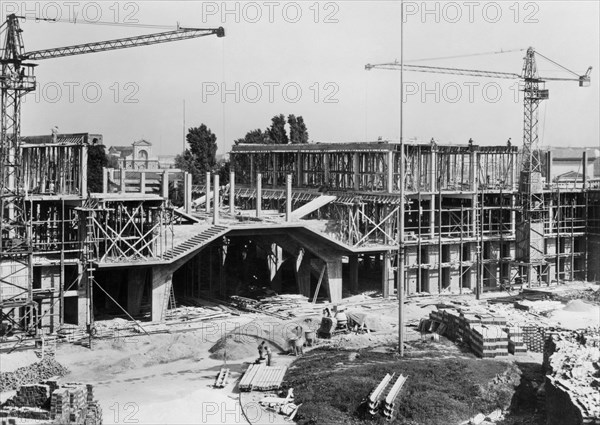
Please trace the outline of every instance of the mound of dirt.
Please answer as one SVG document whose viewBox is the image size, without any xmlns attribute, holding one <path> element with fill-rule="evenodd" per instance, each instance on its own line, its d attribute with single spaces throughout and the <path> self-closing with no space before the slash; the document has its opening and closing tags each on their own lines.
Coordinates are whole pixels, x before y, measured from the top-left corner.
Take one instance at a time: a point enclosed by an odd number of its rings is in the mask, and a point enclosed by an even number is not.
<svg viewBox="0 0 600 425">
<path fill-rule="evenodd" d="M 577 299 L 571 301 L 569 301 L 563 310 L 565 311 L 576 312 L 588 312 L 592 310 L 594 310 L 594 306 L 591 304 L 581 300 Z"/>
<path fill-rule="evenodd" d="M 254 338 L 247 335 L 231 334 L 220 339 L 214 346 L 209 349 L 210 354 L 209 358 L 220 360 L 240 360 L 255 356 L 258 357 L 258 352 L 257 348 L 260 342 L 257 338 Z"/>
</svg>

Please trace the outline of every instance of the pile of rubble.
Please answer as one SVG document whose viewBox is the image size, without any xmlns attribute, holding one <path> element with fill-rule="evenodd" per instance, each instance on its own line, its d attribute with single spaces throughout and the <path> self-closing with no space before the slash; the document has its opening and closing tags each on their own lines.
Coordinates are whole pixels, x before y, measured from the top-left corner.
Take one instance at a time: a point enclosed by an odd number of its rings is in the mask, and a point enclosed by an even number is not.
<svg viewBox="0 0 600 425">
<path fill-rule="evenodd" d="M 564 423 L 569 423 L 567 416 L 573 419 L 573 423 L 600 424 L 600 362 L 600 328 L 576 332 L 558 332 L 550 335 L 546 342 L 544 353 L 544 367 L 547 373 L 546 380 L 546 398 L 548 418 L 558 417 L 552 413 L 556 412 Z"/>
<path fill-rule="evenodd" d="M 55 360 L 53 356 L 48 356 L 40 361 L 24 367 L 19 368 L 12 372 L 6 372 L 0 373 L 0 392 L 14 390 L 24 385 L 36 383 L 50 378 L 56 376 L 64 376 L 68 371 L 67 369 Z"/>
<path fill-rule="evenodd" d="M 37 384 L 24 385 L 19 388 L 15 396 L 7 400 L 0 408 L 0 418 L 7 418 L 8 422 L 26 419 L 64 424 L 102 425 L 102 412 L 98 401 L 94 399 L 93 386 L 89 384 L 71 383 L 61 385 L 57 377 Z"/>
</svg>

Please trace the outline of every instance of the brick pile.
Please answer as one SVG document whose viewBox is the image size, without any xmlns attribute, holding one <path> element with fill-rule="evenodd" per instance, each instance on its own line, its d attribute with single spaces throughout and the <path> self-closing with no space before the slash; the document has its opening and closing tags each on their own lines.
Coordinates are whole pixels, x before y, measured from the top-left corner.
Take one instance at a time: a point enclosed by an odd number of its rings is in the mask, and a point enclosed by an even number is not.
<svg viewBox="0 0 600 425">
<path fill-rule="evenodd" d="M 17 389 L 24 385 L 37 383 L 56 376 L 63 376 L 69 371 L 52 357 L 49 356 L 39 362 L 23 367 L 19 368 L 12 372 L 8 372 L 0 373 L 0 392 L 3 392 Z"/>
<path fill-rule="evenodd" d="M 516 355 L 527 353 L 527 347 L 523 333 L 519 328 L 508 325 L 506 317 L 500 315 L 482 312 L 474 312 L 466 310 L 460 310 L 453 308 L 445 308 L 430 312 L 429 319 L 421 319 L 418 330 L 423 331 L 434 332 L 445 336 L 454 341 L 458 340 L 468 345 L 474 353 L 480 357 L 491 358 L 506 356 L 510 353 Z"/>
<path fill-rule="evenodd" d="M 51 379 L 40 384 L 22 386 L 14 397 L 8 400 L 4 405 L 0 406 L 0 418 L 10 418 L 3 422 L 8 422 L 11 418 L 48 420 L 56 423 L 65 424 L 102 425 L 102 412 L 98 401 L 94 399 L 93 386 L 89 384 L 70 383 L 60 386 L 58 379 Z"/>
</svg>

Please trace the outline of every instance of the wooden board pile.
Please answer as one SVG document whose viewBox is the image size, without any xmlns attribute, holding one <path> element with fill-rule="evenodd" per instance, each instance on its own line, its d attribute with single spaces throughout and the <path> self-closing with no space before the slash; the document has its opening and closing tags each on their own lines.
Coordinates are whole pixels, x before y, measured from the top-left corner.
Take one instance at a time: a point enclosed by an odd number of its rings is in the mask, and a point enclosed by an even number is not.
<svg viewBox="0 0 600 425">
<path fill-rule="evenodd" d="M 323 304 L 313 304 L 309 302 L 308 297 L 297 294 L 285 294 L 267 297 L 259 300 L 237 296 L 232 296 L 231 299 L 233 305 L 244 310 L 254 312 L 261 313 L 284 319 L 322 313 Z"/>
<path fill-rule="evenodd" d="M 284 377 L 288 367 L 282 366 L 267 366 L 264 364 L 251 364 L 244 374 L 239 384 L 239 389 L 242 391 L 250 391 L 254 390 L 261 391 L 271 391 L 280 389 Z"/>
<path fill-rule="evenodd" d="M 396 401 L 402 388 L 406 381 L 406 377 L 401 374 L 394 380 L 395 373 L 390 375 L 389 372 L 373 390 L 369 395 L 367 400 L 369 413 L 372 417 L 380 413 L 388 420 L 392 420 L 396 414 Z"/>
<path fill-rule="evenodd" d="M 223 388 L 227 385 L 230 372 L 230 368 L 221 368 L 219 373 L 215 381 L 214 387 L 217 388 Z"/>
<path fill-rule="evenodd" d="M 57 379 L 52 379 L 40 384 L 28 385 L 19 388 L 16 395 L 5 403 L 0 410 L 0 417 L 10 419 L 34 419 L 46 421 L 54 421 L 61 424 L 73 424 L 102 425 L 102 413 L 98 401 L 93 398 L 93 386 L 89 385 L 70 383 L 61 387 Z"/>
</svg>

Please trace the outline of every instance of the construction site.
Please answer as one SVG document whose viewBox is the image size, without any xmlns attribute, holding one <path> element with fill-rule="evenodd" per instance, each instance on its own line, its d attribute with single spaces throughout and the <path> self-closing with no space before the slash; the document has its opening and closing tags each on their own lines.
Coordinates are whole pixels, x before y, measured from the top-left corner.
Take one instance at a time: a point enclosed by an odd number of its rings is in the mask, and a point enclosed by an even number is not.
<svg viewBox="0 0 600 425">
<path fill-rule="evenodd" d="M 192 184 L 192 175 L 179 169 L 102 169 L 102 192 L 88 191 L 88 149 L 104 141 L 98 133 L 21 134 L 21 101 L 36 88 L 35 61 L 207 36 L 225 37 L 225 29 L 189 29 L 26 53 L 17 16 L 12 15 L 2 25 L 2 80 L 0 252 L 0 423 L 86 423 L 194 423 L 350 423 L 321 406 L 306 379 L 314 364 L 326 364 L 341 374 L 358 364 L 366 377 L 352 383 L 357 389 L 350 413 L 353 423 L 471 423 L 600 424 L 599 373 L 600 183 L 584 150 L 579 165 L 581 180 L 565 185 L 553 180 L 553 151 L 540 146 L 538 138 L 538 106 L 548 97 L 544 79 L 537 72 L 534 49 L 527 50 L 521 76 L 524 86 L 524 142 L 499 145 L 470 140 L 460 144 L 396 141 L 272 145 L 240 144 L 231 147 L 229 180 L 225 186 L 209 171 L 200 185 Z M 520 403 L 495 388 L 464 411 L 455 406 L 455 416 L 422 418 L 408 415 L 409 400 L 418 400 L 418 377 L 424 360 L 440 366 L 446 360 L 457 368 L 479 367 L 478 374 L 492 373 L 481 385 L 503 384 L 530 401 Z M 181 186 L 185 205 L 175 208 L 168 194 L 173 184 Z M 540 367 L 524 392 L 523 364 Z M 571 79 L 582 87 L 590 84 L 590 70 Z M 374 73 L 377 68 L 402 70 L 401 64 L 366 65 Z M 271 349 L 256 360 L 256 348 L 264 340 Z M 527 412 L 532 422 L 518 422 Z"/>
</svg>

